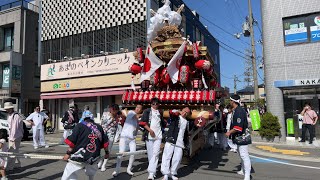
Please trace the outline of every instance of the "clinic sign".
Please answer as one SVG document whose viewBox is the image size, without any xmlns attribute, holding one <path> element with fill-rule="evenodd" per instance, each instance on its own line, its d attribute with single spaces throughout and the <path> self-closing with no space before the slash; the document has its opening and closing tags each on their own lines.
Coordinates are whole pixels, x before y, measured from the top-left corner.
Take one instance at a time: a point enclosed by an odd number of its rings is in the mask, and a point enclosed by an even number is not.
<svg viewBox="0 0 320 180">
<path fill-rule="evenodd" d="M 121 54 L 103 56 L 71 61 L 66 61 L 57 63 L 47 64 L 41 66 L 41 81 L 60 79 L 76 77 L 92 76 L 119 73 L 126 72 L 130 71 L 128 69 L 129 65 L 133 64 L 135 59 L 132 53 L 123 53 Z"/>
</svg>

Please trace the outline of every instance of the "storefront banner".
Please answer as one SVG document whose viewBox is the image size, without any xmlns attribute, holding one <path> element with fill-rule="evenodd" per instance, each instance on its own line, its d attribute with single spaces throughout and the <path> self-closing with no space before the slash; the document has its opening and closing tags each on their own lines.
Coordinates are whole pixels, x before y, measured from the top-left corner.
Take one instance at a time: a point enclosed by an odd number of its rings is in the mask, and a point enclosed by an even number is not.
<svg viewBox="0 0 320 180">
<path fill-rule="evenodd" d="M 6 64 L 2 66 L 2 69 L 3 73 L 2 71 L 3 77 L 2 84 L 2 88 L 8 88 L 10 83 L 10 65 L 8 64 Z"/>
<path fill-rule="evenodd" d="M 112 55 L 96 57 L 85 59 L 69 61 L 62 62 L 42 65 L 41 68 L 41 81 L 50 80 L 61 79 L 75 77 L 92 76 L 94 75 L 109 74 L 125 72 L 129 72 L 128 67 L 135 62 L 135 57 L 134 59 L 133 53 L 124 53 L 120 54 Z"/>
<path fill-rule="evenodd" d="M 320 85 L 320 78 L 311 78 L 309 79 L 302 79 L 292 80 L 274 81 L 274 86 L 278 88 L 290 87 L 299 86 L 311 86 Z"/>
<path fill-rule="evenodd" d="M 288 119 L 287 120 L 287 134 L 289 135 L 293 135 L 294 133 L 294 123 L 292 118 Z"/>
<path fill-rule="evenodd" d="M 49 81 L 41 82 L 41 92 L 45 92 L 66 91 L 76 90 L 93 89 L 99 88 L 116 87 L 120 87 L 127 86 L 129 89 L 131 82 L 131 73 L 126 73 L 122 74 L 118 74 L 101 76 L 88 77 L 80 78 L 74 78 L 66 80 L 61 80 Z M 134 81 L 135 84 L 139 84 L 139 79 L 135 76 Z"/>
<path fill-rule="evenodd" d="M 252 129 L 255 130 L 259 130 L 261 125 L 260 122 L 260 115 L 258 110 L 251 110 L 250 112 L 250 116 L 252 124 Z"/>
</svg>

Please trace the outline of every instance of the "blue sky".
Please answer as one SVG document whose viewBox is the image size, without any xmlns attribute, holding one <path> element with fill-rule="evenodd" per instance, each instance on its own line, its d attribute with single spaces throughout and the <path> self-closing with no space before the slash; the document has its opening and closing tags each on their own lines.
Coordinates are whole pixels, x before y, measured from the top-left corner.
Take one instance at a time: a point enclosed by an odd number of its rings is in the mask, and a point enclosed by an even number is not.
<svg viewBox="0 0 320 180">
<path fill-rule="evenodd" d="M 184 0 L 185 3 L 190 9 L 195 10 L 200 14 L 200 18 L 203 17 L 209 20 L 225 30 L 233 34 L 242 31 L 242 24 L 245 20 L 245 16 L 249 15 L 248 10 L 248 0 Z M 238 90 L 246 86 L 247 84 L 243 82 L 244 77 L 243 75 L 245 68 L 245 60 L 221 48 L 220 47 L 221 76 L 222 86 L 226 86 L 230 88 L 230 92 L 233 92 L 233 88 L 234 84 L 233 77 L 235 75 L 239 76 L 239 80 L 242 81 L 237 83 L 237 88 Z M 250 38 L 242 36 L 240 41 L 234 37 L 211 24 L 207 21 L 203 19 L 200 20 L 207 26 L 214 37 L 235 49 L 239 51 L 244 53 L 246 49 L 252 47 L 247 44 L 251 42 Z M 257 20 L 261 30 L 261 23 L 260 0 L 252 0 L 253 17 Z M 255 40 L 257 41 L 261 38 L 261 34 L 257 26 L 254 28 L 255 34 Z M 260 44 L 256 44 L 257 56 L 262 57 L 262 48 Z M 260 78 L 263 78 L 263 72 L 259 69 L 260 79 L 258 75 L 259 84 L 263 82 Z M 259 61 L 256 62 L 259 64 Z"/>
<path fill-rule="evenodd" d="M 245 18 L 248 14 L 248 0 L 184 0 L 185 3 L 190 9 L 195 10 L 203 17 L 209 20 L 225 30 L 226 31 L 233 34 L 241 31 L 242 24 L 245 20 Z M 244 78 L 243 74 L 245 69 L 245 61 L 244 59 L 233 54 L 221 48 L 220 47 L 221 75 L 222 86 L 226 86 L 230 88 L 230 92 L 233 92 L 233 76 L 235 75 L 239 76 L 239 80 L 243 82 L 239 82 L 238 83 L 238 90 L 245 87 L 247 83 L 243 83 Z M 241 40 L 237 39 L 225 32 L 211 24 L 207 21 L 201 18 L 201 21 L 207 26 L 214 37 L 223 42 L 229 46 L 239 51 L 244 53 L 246 48 L 247 49 L 251 47 L 246 43 L 251 43 L 250 38 L 244 37 L 242 35 Z M 254 17 L 258 22 L 258 24 L 261 28 L 260 0 L 252 0 L 253 13 Z M 258 28 L 255 26 L 255 40 L 257 41 L 261 38 L 261 34 Z M 260 44 L 256 44 L 257 53 L 257 57 L 262 56 L 262 48 Z M 17 0 L 0 0 L 0 5 L 15 1 Z M 258 75 L 259 83 L 262 83 L 263 73 L 260 69 L 259 71 L 260 77 Z M 257 61 L 257 65 L 259 65 L 259 61 Z"/>
</svg>

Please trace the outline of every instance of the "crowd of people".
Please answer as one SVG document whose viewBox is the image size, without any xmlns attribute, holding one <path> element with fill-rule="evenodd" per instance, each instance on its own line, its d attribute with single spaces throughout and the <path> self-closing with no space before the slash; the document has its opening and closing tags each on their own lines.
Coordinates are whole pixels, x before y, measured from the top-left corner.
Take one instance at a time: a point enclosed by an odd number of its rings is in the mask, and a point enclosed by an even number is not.
<svg viewBox="0 0 320 180">
<path fill-rule="evenodd" d="M 74 105 L 70 105 L 70 109 L 66 112 L 63 121 L 65 129 L 65 142 L 69 147 L 64 158 L 68 162 L 65 168 L 62 180 L 77 179 L 77 171 L 84 169 L 89 179 L 93 179 L 98 167 L 102 171 L 106 171 L 106 164 L 109 159 L 109 155 L 116 140 L 116 134 L 119 133 L 119 152 L 117 157 L 116 166 L 112 176 L 116 177 L 120 172 L 121 163 L 125 152 L 129 157 L 129 163 L 127 169 L 127 174 L 133 176 L 132 168 L 135 156 L 138 152 L 136 148 L 136 137 L 139 129 L 143 131 L 142 138 L 146 145 L 148 161 L 148 175 L 147 179 L 153 180 L 157 171 L 158 164 L 161 151 L 161 144 L 164 143 L 164 147 L 162 157 L 160 170 L 163 175 L 164 180 L 170 178 L 175 180 L 178 179 L 177 171 L 183 155 L 183 149 L 187 147 L 186 140 L 188 136 L 187 130 L 190 124 L 188 120 L 191 113 L 190 107 L 185 107 L 180 110 L 170 110 L 170 117 L 167 121 L 163 117 L 163 110 L 159 109 L 160 101 L 156 98 L 151 99 L 151 107 L 147 108 L 140 104 L 136 105 L 135 109 L 127 112 L 121 110 L 117 104 L 114 104 L 105 109 L 101 121 L 101 125 L 94 122 L 93 116 L 87 107 L 80 120 L 74 112 Z M 240 97 L 236 95 L 231 98 L 231 103 L 227 107 L 217 104 L 215 106 L 215 117 L 218 123 L 210 130 L 209 137 L 213 138 L 215 143 L 215 137 L 223 150 L 230 148 L 234 152 L 239 152 L 242 162 L 242 169 L 237 173 L 245 176 L 244 180 L 250 180 L 251 165 L 248 150 L 248 145 L 238 145 L 233 143 L 233 139 L 237 136 L 241 136 L 248 127 L 247 114 L 244 109 L 240 106 Z M 100 149 L 104 149 L 104 158 L 100 159 Z M 126 152 L 126 146 L 129 146 L 129 152 Z M 122 126 L 121 132 L 117 127 Z M 166 127 L 166 133 L 163 132 Z"/>
<path fill-rule="evenodd" d="M 136 146 L 136 138 L 138 130 L 143 130 L 142 140 L 145 141 L 148 160 L 148 179 L 153 180 L 157 171 L 158 164 L 161 151 L 161 144 L 164 143 L 164 147 L 162 157 L 160 170 L 163 175 L 163 180 L 172 179 L 178 179 L 177 171 L 183 156 L 183 151 L 188 145 L 188 131 L 193 123 L 190 123 L 191 110 L 187 106 L 179 110 L 170 110 L 170 118 L 165 120 L 163 116 L 163 110 L 159 109 L 160 103 L 158 98 L 151 99 L 151 107 L 145 107 L 141 104 L 137 104 L 134 110 L 126 111 L 121 111 L 121 107 L 116 104 L 112 104 L 105 109 L 101 119 L 101 124 L 94 123 L 94 117 L 89 106 L 85 106 L 83 113 L 79 114 L 78 108 L 76 104 L 70 104 L 61 121 L 64 127 L 63 140 L 69 147 L 63 159 L 68 161 L 61 180 L 77 179 L 77 172 L 85 168 L 85 172 L 89 179 L 93 179 L 97 170 L 106 171 L 106 167 L 113 144 L 119 139 L 119 152 L 117 157 L 116 166 L 112 176 L 116 177 L 120 173 L 120 169 L 123 157 L 129 156 L 129 162 L 126 173 L 130 175 L 134 175 L 132 169 L 135 157 L 138 152 Z M 224 106 L 217 103 L 214 107 L 214 117 L 217 123 L 210 130 L 208 143 L 212 146 L 217 142 L 222 150 L 227 150 L 227 148 L 234 152 L 239 152 L 241 159 L 242 167 L 238 174 L 244 175 L 246 180 L 250 180 L 250 171 L 251 167 L 248 149 L 248 145 L 240 145 L 234 144 L 235 137 L 243 135 L 248 126 L 247 113 L 240 105 L 240 97 L 236 95 L 232 96 L 230 105 Z M 20 143 L 23 136 L 23 120 L 19 113 L 15 112 L 12 103 L 7 102 L 4 106 L 8 113 L 9 132 L 0 130 L 0 147 L 2 151 L 11 151 L 19 154 Z M 34 149 L 50 147 L 46 144 L 44 137 L 44 125 L 48 120 L 48 116 L 45 112 L 40 111 L 40 107 L 36 107 L 33 113 L 29 115 L 26 119 L 32 125 L 33 131 L 33 141 Z M 12 170 L 17 167 L 21 166 L 19 158 L 9 158 L 8 160 L 0 158 L 0 171 L 3 180 L 7 177 L 4 170 Z M 104 149 L 104 158 L 101 158 L 101 149 Z M 126 152 L 126 146 L 129 146 L 129 152 Z"/>
</svg>

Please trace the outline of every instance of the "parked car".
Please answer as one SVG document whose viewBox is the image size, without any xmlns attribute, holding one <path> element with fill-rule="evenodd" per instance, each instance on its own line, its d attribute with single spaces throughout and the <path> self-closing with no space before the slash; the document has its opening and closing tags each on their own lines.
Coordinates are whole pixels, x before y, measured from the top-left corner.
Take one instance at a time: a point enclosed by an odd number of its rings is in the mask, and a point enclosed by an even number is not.
<svg viewBox="0 0 320 180">
<path fill-rule="evenodd" d="M 32 126 L 27 120 L 26 122 L 26 117 L 22 114 L 19 115 L 23 118 L 23 122 L 24 134 L 23 140 L 28 140 L 30 135 L 32 135 L 33 131 L 32 130 Z M 0 112 L 0 129 L 6 129 L 9 133 L 9 127 L 7 119 L 8 115 L 8 113 L 3 109 L 1 109 Z"/>
</svg>

